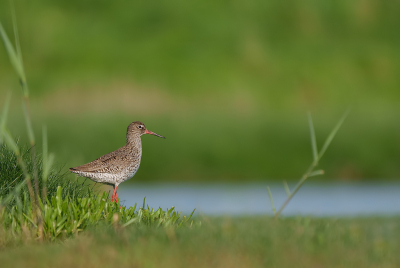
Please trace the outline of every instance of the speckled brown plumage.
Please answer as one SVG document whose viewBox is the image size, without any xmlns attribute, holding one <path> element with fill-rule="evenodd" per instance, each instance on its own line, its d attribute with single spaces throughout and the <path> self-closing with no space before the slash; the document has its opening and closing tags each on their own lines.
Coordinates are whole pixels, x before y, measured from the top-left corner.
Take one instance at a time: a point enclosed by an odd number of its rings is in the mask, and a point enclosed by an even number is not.
<svg viewBox="0 0 400 268">
<path fill-rule="evenodd" d="M 164 137 L 153 132 L 147 130 L 145 126 L 142 122 L 137 121 L 129 124 L 127 131 L 127 140 L 126 145 L 91 162 L 74 168 L 70 168 L 70 171 L 79 175 L 80 176 L 89 178 L 96 182 L 110 184 L 114 186 L 114 191 L 112 199 L 118 201 L 116 191 L 119 184 L 133 177 L 137 171 L 140 164 L 142 153 L 141 136 L 144 134 L 149 134 L 164 138 Z"/>
</svg>

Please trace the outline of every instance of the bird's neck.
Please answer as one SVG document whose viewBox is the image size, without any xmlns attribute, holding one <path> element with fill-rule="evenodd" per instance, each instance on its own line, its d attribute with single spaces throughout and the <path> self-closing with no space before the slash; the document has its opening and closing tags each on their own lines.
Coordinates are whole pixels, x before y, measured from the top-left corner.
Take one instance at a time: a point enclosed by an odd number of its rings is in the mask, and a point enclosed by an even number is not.
<svg viewBox="0 0 400 268">
<path fill-rule="evenodd" d="M 125 145 L 132 147 L 136 147 L 141 149 L 142 148 L 140 135 L 130 135 L 128 136 L 127 137 L 127 144 Z"/>
</svg>

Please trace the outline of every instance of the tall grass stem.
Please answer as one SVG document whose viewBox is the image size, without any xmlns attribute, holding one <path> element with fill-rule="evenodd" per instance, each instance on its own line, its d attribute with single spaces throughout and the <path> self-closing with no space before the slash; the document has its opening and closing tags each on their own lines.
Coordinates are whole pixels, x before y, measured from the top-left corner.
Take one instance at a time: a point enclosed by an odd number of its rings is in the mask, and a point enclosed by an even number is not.
<svg viewBox="0 0 400 268">
<path fill-rule="evenodd" d="M 287 185 L 284 181 L 284 186 L 285 190 L 288 195 L 287 199 L 285 201 L 278 211 L 275 214 L 275 207 L 273 206 L 272 208 L 274 212 L 276 218 L 281 214 L 284 209 L 293 197 L 309 177 L 325 174 L 323 170 L 314 170 L 318 164 L 319 161 L 329 146 L 349 113 L 349 108 L 340 119 L 336 126 L 332 130 L 326 139 L 320 152 L 318 154 L 317 148 L 316 137 L 312 119 L 310 114 L 308 114 L 308 119 L 310 132 L 311 144 L 313 155 L 313 161 L 307 170 L 301 178 L 291 194 Z M 271 199 L 272 197 L 268 187 L 268 191 Z M 272 198 L 271 201 L 272 204 Z"/>
</svg>

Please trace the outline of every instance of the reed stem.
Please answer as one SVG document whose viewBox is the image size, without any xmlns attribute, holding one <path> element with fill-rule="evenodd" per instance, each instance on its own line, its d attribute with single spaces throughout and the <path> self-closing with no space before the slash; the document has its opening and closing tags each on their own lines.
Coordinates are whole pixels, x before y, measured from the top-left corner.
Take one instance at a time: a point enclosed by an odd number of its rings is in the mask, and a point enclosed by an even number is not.
<svg viewBox="0 0 400 268">
<path fill-rule="evenodd" d="M 318 153 L 315 131 L 312 119 L 310 114 L 308 114 L 308 119 L 310 132 L 311 144 L 313 156 L 313 161 L 307 170 L 301 178 L 292 192 L 288 189 L 287 184 L 284 184 L 285 189 L 288 196 L 284 203 L 275 214 L 275 208 L 272 200 L 272 196 L 268 187 L 269 196 L 270 196 L 274 214 L 276 219 L 281 214 L 284 209 L 293 197 L 309 177 L 325 174 L 323 170 L 318 170 L 314 171 L 314 170 L 335 136 L 337 132 L 343 123 L 348 114 L 350 110 L 348 109 L 344 114 L 325 140 L 321 150 Z"/>
</svg>

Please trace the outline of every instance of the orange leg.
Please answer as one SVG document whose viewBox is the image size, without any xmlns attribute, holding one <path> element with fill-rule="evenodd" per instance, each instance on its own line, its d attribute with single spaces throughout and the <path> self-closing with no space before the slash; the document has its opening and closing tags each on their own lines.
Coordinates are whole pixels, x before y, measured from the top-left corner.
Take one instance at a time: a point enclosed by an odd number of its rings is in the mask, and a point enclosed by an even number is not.
<svg viewBox="0 0 400 268">
<path fill-rule="evenodd" d="M 114 201 L 118 202 L 117 193 L 117 187 L 119 186 L 115 186 L 114 189 L 114 191 L 112 197 L 112 201 Z"/>
<path fill-rule="evenodd" d="M 116 201 L 114 202 L 118 203 L 119 199 L 117 196 L 117 187 L 119 186 L 116 186 L 115 185 L 114 190 L 112 197 L 112 202 Z M 118 207 L 121 208 L 121 206 Z"/>
</svg>

